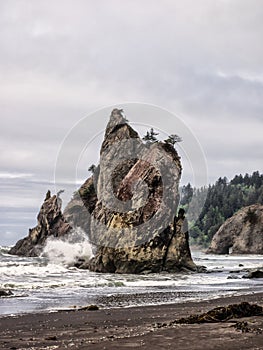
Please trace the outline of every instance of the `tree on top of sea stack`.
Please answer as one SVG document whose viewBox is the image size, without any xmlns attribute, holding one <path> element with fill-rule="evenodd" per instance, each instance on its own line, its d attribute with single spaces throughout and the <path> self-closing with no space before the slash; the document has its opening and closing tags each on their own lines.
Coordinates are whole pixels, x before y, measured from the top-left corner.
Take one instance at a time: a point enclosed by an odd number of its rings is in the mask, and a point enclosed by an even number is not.
<svg viewBox="0 0 263 350">
<path fill-rule="evenodd" d="M 166 143 L 174 145 L 177 143 L 182 142 L 182 138 L 176 134 L 174 134 L 170 135 L 166 140 L 163 141 Z"/>
<path fill-rule="evenodd" d="M 151 131 L 147 131 L 143 138 L 142 139 L 142 140 L 148 142 L 146 143 L 158 142 L 158 139 L 155 137 L 159 135 L 159 133 L 156 133 L 152 127 L 150 130 Z"/>
<path fill-rule="evenodd" d="M 88 171 L 92 173 L 93 175 L 96 169 L 96 165 L 94 164 L 92 164 L 88 169 Z"/>
</svg>

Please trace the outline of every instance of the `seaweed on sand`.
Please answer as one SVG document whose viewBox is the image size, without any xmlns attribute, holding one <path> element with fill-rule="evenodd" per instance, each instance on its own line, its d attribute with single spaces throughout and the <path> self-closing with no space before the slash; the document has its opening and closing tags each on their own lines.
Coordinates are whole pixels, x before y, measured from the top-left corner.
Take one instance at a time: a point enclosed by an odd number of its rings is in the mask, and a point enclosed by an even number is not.
<svg viewBox="0 0 263 350">
<path fill-rule="evenodd" d="M 197 314 L 191 315 L 186 318 L 180 318 L 173 323 L 180 324 L 188 324 L 201 323 L 224 322 L 229 320 L 233 318 L 240 318 L 254 316 L 263 316 L 263 308 L 256 304 L 251 304 L 247 302 L 243 302 L 239 304 L 232 304 L 225 307 L 218 307 L 211 310 L 205 313 L 201 314 Z"/>
</svg>

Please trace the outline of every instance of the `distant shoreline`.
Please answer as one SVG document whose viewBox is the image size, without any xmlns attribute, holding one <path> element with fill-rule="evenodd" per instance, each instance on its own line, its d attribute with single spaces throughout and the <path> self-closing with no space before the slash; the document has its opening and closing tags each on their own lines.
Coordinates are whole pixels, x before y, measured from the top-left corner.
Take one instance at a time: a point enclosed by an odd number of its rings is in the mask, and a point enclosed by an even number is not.
<svg viewBox="0 0 263 350">
<path fill-rule="evenodd" d="M 196 313 L 206 312 L 212 308 L 245 301 L 263 306 L 263 292 L 246 295 L 222 297 L 216 299 L 182 303 L 138 307 L 103 309 L 96 311 L 87 311 L 79 310 L 36 313 L 12 316 L 0 316 L 0 330 L 1 334 L 0 349 L 63 349 L 69 347 L 73 349 L 122 349 L 138 347 L 145 349 L 177 349 L 184 350 L 211 349 L 238 350 L 261 349 L 263 344 L 263 334 L 249 333 L 242 333 L 232 327 L 235 323 L 233 319 L 228 322 L 186 325 L 165 326 L 176 319 Z M 263 330 L 263 316 L 256 316 L 236 321 L 246 321 L 248 324 Z"/>
</svg>

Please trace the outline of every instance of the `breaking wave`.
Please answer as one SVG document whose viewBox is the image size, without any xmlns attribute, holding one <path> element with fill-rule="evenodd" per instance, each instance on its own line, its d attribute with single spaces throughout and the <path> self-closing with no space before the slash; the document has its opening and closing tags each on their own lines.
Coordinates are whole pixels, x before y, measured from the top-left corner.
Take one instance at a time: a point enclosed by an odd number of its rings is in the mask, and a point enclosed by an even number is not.
<svg viewBox="0 0 263 350">
<path fill-rule="evenodd" d="M 57 238 L 49 237 L 47 240 L 41 256 L 47 258 L 50 263 L 55 264 L 60 264 L 68 266 L 74 265 L 78 258 L 83 258 L 87 260 L 91 258 L 93 254 L 92 251 L 92 247 L 85 232 L 81 228 L 76 228 L 65 238 Z"/>
</svg>

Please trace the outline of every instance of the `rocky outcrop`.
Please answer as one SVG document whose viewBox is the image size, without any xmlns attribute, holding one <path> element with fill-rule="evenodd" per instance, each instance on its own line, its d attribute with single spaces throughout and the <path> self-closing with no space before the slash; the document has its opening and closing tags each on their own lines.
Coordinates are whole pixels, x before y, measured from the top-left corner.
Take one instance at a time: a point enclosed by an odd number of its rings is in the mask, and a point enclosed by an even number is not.
<svg viewBox="0 0 263 350">
<path fill-rule="evenodd" d="M 171 272 L 179 271 L 183 269 L 196 270 L 197 268 L 192 260 L 188 240 L 188 230 L 183 210 L 176 216 L 179 199 L 179 193 L 178 188 L 182 169 L 179 156 L 171 143 L 149 140 L 145 143 L 141 140 L 137 132 L 131 127 L 123 116 L 121 110 L 114 109 L 111 114 L 100 152 L 100 165 L 92 168 L 93 174 L 80 188 L 61 214 L 61 202 L 58 196 L 52 196 L 48 193 L 38 216 L 38 225 L 29 231 L 29 236 L 21 240 L 11 249 L 10 253 L 28 256 L 35 256 L 40 254 L 48 236 L 63 237 L 73 228 L 81 228 L 88 236 L 89 240 L 94 248 L 94 257 L 88 262 L 81 257 L 75 266 L 82 268 L 88 268 L 92 271 L 118 273 L 141 273 L 166 271 Z"/>
<path fill-rule="evenodd" d="M 11 290 L 1 289 L 0 290 L 0 297 L 8 297 L 13 295 L 13 292 Z"/>
<path fill-rule="evenodd" d="M 188 235 L 185 229 L 185 219 L 183 215 L 175 219 L 179 198 L 178 186 L 181 174 L 181 165 L 179 156 L 171 144 L 156 142 L 144 144 L 137 133 L 124 119 L 120 110 L 115 109 L 112 113 L 105 134 L 100 153 L 100 165 L 96 168 L 92 177 L 88 179 L 65 209 L 64 215 L 73 227 L 81 227 L 88 234 L 90 241 L 95 248 L 95 256 L 88 262 L 80 261 L 77 266 L 99 272 L 134 273 L 168 271 L 172 272 L 187 269 L 194 270 L 196 267 L 192 260 L 188 242 Z"/>
<path fill-rule="evenodd" d="M 100 272 L 123 273 L 131 273 L 135 274 L 140 273 L 156 273 L 164 271 L 171 272 L 178 272 L 184 270 L 198 270 L 192 260 L 187 238 L 185 232 L 181 230 L 182 220 L 178 219 L 175 231 L 172 225 L 168 227 L 162 233 L 157 235 L 153 238 L 143 244 L 135 245 L 132 247 L 125 247 L 121 248 L 107 247 L 102 246 L 98 248 L 97 252 L 93 258 L 89 262 L 79 266 L 81 268 L 88 268 L 93 271 Z"/>
<path fill-rule="evenodd" d="M 258 278 L 263 278 L 263 268 L 261 269 L 259 269 L 253 270 L 249 272 L 243 276 L 241 277 L 243 278 L 247 278 L 251 279 Z"/>
<path fill-rule="evenodd" d="M 228 254 L 232 251 L 233 254 L 263 254 L 263 205 L 255 204 L 250 206 L 242 208 L 222 225 L 214 236 L 208 251 L 209 253 L 222 254 Z"/>
<path fill-rule="evenodd" d="M 38 225 L 34 228 L 29 230 L 28 236 L 18 241 L 14 247 L 12 247 L 8 254 L 11 254 L 25 256 L 38 256 L 41 252 L 43 248 L 48 237 L 62 237 L 68 233 L 71 228 L 69 224 L 65 220 L 62 214 L 61 210 L 61 206 L 62 202 L 58 195 L 51 196 L 50 190 L 48 191 L 45 198 L 44 202 L 41 207 L 40 211 L 37 217 Z"/>
<path fill-rule="evenodd" d="M 97 196 L 94 185 L 94 176 L 87 179 L 77 192 L 75 192 L 71 201 L 66 205 L 63 215 L 66 221 L 69 222 L 72 227 L 80 227 L 85 231 L 89 237 L 90 235 L 91 215 L 95 208 L 97 201 Z"/>
</svg>

